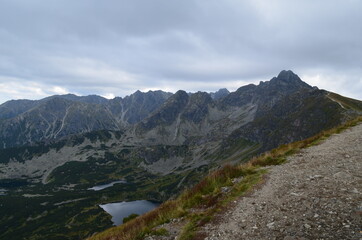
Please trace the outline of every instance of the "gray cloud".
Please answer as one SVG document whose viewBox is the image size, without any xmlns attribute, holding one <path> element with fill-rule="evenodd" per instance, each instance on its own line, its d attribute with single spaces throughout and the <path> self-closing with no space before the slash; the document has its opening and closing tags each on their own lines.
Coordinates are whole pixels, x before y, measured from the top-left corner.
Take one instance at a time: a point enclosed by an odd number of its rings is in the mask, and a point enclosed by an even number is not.
<svg viewBox="0 0 362 240">
<path fill-rule="evenodd" d="M 182 89 L 189 91 L 203 90 L 212 91 L 224 87 L 234 90 L 244 84 L 272 78 L 282 69 L 292 69 L 310 84 L 362 100 L 362 29 L 359 25 L 362 21 L 362 2 L 355 0 L 333 0 L 329 1 L 315 0 L 297 1 L 278 0 L 274 1 L 200 0 L 173 1 L 157 0 L 120 0 L 98 1 L 94 0 L 62 1 L 50 0 L 46 1 L 34 0 L 0 0 L 0 102 L 15 98 L 40 98 L 52 94 L 70 92 L 83 95 L 92 94 L 124 96 L 137 90 L 160 89 L 171 91 Z"/>
</svg>

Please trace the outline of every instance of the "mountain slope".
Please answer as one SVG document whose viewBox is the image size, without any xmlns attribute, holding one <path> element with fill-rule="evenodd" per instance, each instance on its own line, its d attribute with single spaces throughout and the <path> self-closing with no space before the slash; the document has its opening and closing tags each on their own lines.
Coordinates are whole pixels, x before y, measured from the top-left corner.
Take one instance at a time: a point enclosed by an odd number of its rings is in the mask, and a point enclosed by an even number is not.
<svg viewBox="0 0 362 240">
<path fill-rule="evenodd" d="M 358 239 L 360 235 L 360 195 L 362 191 L 359 175 L 361 171 L 362 151 L 361 144 L 354 144 L 362 141 L 362 124 L 344 132 L 331 137 L 321 144 L 304 150 L 298 154 L 288 157 L 287 163 L 279 166 L 275 166 L 269 171 L 267 181 L 264 185 L 249 196 L 240 198 L 238 202 L 234 204 L 224 213 L 219 213 L 218 221 L 203 227 L 199 232 L 208 239 L 216 239 L 220 240 L 235 239 L 241 236 L 245 239 L 294 239 L 298 238 L 313 239 Z"/>
<path fill-rule="evenodd" d="M 110 100 L 95 95 L 83 96 L 77 96 L 72 94 L 51 96 L 38 101 L 24 100 L 13 100 L 0 105 L 0 149 L 18 146 L 33 144 L 40 141 L 47 141 L 61 138 L 69 135 L 100 130 L 119 130 L 142 120 L 159 107 L 171 94 L 159 91 L 143 93 L 138 91 L 137 92 L 124 98 L 117 98 Z"/>
<path fill-rule="evenodd" d="M 94 105 L 67 100 L 63 98 L 53 98 L 21 114 L 14 118 L 0 122 L 0 141 L 4 148 L 13 146 L 29 144 L 40 141 L 55 139 L 77 133 L 88 132 L 102 129 L 119 130 L 119 127 L 108 110 L 108 109 L 101 105 Z"/>
<path fill-rule="evenodd" d="M 145 93 L 138 91 L 136 92 L 124 98 L 115 98 L 109 101 L 107 106 L 113 114 L 119 123 L 123 126 L 127 126 L 132 125 L 139 122 L 145 118 L 151 113 L 158 109 L 172 94 L 167 92 L 159 91 L 149 91 Z"/>
<path fill-rule="evenodd" d="M 19 115 L 38 105 L 38 103 L 37 101 L 27 100 L 10 100 L 12 101 L 8 101 L 0 105 L 0 120 L 3 119 L 10 119 Z"/>
<path fill-rule="evenodd" d="M 199 92 L 189 96 L 184 92 L 180 91 L 172 97 L 152 115 L 136 125 L 137 136 L 147 139 L 153 139 L 153 143 L 168 144 L 181 144 L 194 141 L 205 142 L 210 142 L 210 139 L 242 138 L 262 145 L 261 151 L 270 149 L 279 145 L 306 138 L 326 129 L 340 124 L 347 119 L 358 115 L 359 109 L 347 109 L 331 98 L 331 94 L 325 91 L 314 88 L 305 83 L 291 71 L 282 71 L 279 75 L 266 82 L 262 82 L 258 85 L 248 85 L 240 88 L 236 91 L 218 100 L 213 100 L 208 94 Z M 356 106 L 361 102 L 356 101 Z"/>
<path fill-rule="evenodd" d="M 82 96 L 77 96 L 73 94 L 68 94 L 64 95 L 56 95 L 52 96 L 39 100 L 12 100 L 8 101 L 3 104 L 0 105 L 0 119 L 10 119 L 19 115 L 27 111 L 48 101 L 56 98 L 60 98 L 72 101 L 79 102 L 95 104 L 103 104 L 107 103 L 107 99 L 104 98 L 96 95 Z"/>
</svg>

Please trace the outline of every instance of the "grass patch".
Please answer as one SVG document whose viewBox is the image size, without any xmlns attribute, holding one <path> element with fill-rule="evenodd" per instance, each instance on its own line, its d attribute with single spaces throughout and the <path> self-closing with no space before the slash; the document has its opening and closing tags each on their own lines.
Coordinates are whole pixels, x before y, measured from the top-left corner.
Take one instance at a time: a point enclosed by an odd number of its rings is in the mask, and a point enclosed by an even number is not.
<svg viewBox="0 0 362 240">
<path fill-rule="evenodd" d="M 170 200 L 160 205 L 157 209 L 156 209 L 141 216 L 131 220 L 120 226 L 109 229 L 89 239 L 113 239 L 117 240 L 134 239 L 141 239 L 148 234 L 153 233 L 152 228 L 167 222 L 171 219 L 183 216 L 185 214 L 183 209 L 178 206 L 178 201 L 174 200 Z"/>
<path fill-rule="evenodd" d="M 195 231 L 197 230 L 197 223 L 201 216 L 197 214 L 197 215 L 192 216 L 189 221 L 184 227 L 179 237 L 179 240 L 186 240 L 193 239 L 191 238 L 195 235 Z"/>
<path fill-rule="evenodd" d="M 160 228 L 158 229 L 152 230 L 151 234 L 157 236 L 168 236 L 169 234 L 169 232 L 164 228 Z"/>
<path fill-rule="evenodd" d="M 325 131 L 305 140 L 283 145 L 259 156 L 255 157 L 248 162 L 241 165 L 227 165 L 211 173 L 205 177 L 197 184 L 192 188 L 185 191 L 176 199 L 167 201 L 154 210 L 136 218 L 120 226 L 112 228 L 90 238 L 93 240 L 108 240 L 112 239 L 117 240 L 133 240 L 141 239 L 150 234 L 157 235 L 157 231 L 165 232 L 154 228 L 175 218 L 184 217 L 186 222 L 178 239 L 184 240 L 193 238 L 198 228 L 211 220 L 215 213 L 235 199 L 249 191 L 254 186 L 262 180 L 262 177 L 267 171 L 264 166 L 278 165 L 284 163 L 289 155 L 296 153 L 301 149 L 318 144 L 333 134 L 341 132 L 362 122 L 362 116 L 350 121 L 341 126 Z"/>
<path fill-rule="evenodd" d="M 134 219 L 140 215 L 136 214 L 132 213 L 134 214 L 131 214 L 123 219 L 123 223 L 125 223 L 133 219 Z"/>
</svg>

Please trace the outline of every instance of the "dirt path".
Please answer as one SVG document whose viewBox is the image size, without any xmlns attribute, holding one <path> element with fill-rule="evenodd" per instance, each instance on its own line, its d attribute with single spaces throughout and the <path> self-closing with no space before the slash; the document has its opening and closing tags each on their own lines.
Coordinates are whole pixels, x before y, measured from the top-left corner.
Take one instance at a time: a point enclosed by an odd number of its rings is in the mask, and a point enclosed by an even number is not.
<svg viewBox="0 0 362 240">
<path fill-rule="evenodd" d="M 260 239 L 281 239 L 285 240 L 298 239 L 362 239 L 362 178 L 362 124 L 331 137 L 321 144 L 304 150 L 300 153 L 288 158 L 288 163 L 278 166 L 271 167 L 267 182 L 250 196 L 240 198 L 232 208 L 218 217 L 218 221 L 205 226 L 200 230 L 209 236 L 204 239 L 209 240 Z"/>
</svg>

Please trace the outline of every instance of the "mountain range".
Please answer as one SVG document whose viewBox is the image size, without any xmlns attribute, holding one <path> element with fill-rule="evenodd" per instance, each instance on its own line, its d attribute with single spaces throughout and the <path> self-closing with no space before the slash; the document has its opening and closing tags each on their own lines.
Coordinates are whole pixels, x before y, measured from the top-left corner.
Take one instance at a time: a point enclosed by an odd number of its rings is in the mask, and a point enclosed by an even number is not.
<svg viewBox="0 0 362 240">
<path fill-rule="evenodd" d="M 82 198 L 89 198 L 84 190 L 93 185 L 120 179 L 125 179 L 135 191 L 109 192 L 93 196 L 92 200 L 80 207 L 86 208 L 110 199 L 116 200 L 144 198 L 160 201 L 165 200 L 196 182 L 211 169 L 216 168 L 226 163 L 244 162 L 256 155 L 281 145 L 307 138 L 362 114 L 362 102 L 310 86 L 290 70 L 281 72 L 270 80 L 241 87 L 234 92 L 222 89 L 214 93 L 199 92 L 190 93 L 180 90 L 173 94 L 161 91 L 137 92 L 124 98 L 117 97 L 110 100 L 94 95 L 82 97 L 69 94 L 49 97 L 38 101 L 24 100 L 13 100 L 0 105 L 0 188 L 2 182 L 23 181 L 58 196 L 58 191 L 64 191 L 59 198 L 69 194 L 76 199 L 80 198 L 77 191 L 82 191 Z M 71 225 L 65 230 L 55 223 L 52 229 L 56 232 L 61 231 L 79 233 L 77 229 Z M 39 194 L 36 190 L 25 187 L 21 191 Z M 110 225 L 105 219 L 104 225 L 98 224 L 99 229 Z M 7 196 L 19 199 L 19 193 Z M 88 229 L 82 236 L 86 236 L 93 231 Z M 13 236 L 7 231 L 4 236 Z"/>
<path fill-rule="evenodd" d="M 90 142 L 86 141 L 87 136 L 93 135 L 97 139 L 102 139 L 104 148 L 97 154 L 116 153 L 132 146 L 132 151 L 140 151 L 145 155 L 143 148 L 153 149 L 163 145 L 173 148 L 186 148 L 188 159 L 175 160 L 179 154 L 169 154 L 163 158 L 173 170 L 182 165 L 193 167 L 217 162 L 221 160 L 228 161 L 239 156 L 246 159 L 250 155 L 269 150 L 277 146 L 306 138 L 326 129 L 333 127 L 359 114 L 362 107 L 361 102 L 343 97 L 344 104 L 339 101 L 337 95 L 308 85 L 291 71 L 282 71 L 279 75 L 266 82 L 244 86 L 231 93 L 224 89 L 214 93 L 199 92 L 190 93 L 180 90 L 174 94 L 161 91 L 137 92 L 124 98 L 115 98 L 110 100 L 94 95 L 82 97 L 69 94 L 49 97 L 38 101 L 22 100 L 10 101 L 0 105 L 0 141 L 3 151 L 1 162 L 7 163 L 14 159 L 12 167 L 5 171 L 0 176 L 5 177 L 11 173 L 20 176 L 34 177 L 34 174 L 27 173 L 27 167 L 22 171 L 17 167 L 17 163 L 32 165 L 31 169 L 38 165 L 44 174 L 39 175 L 43 177 L 55 167 L 70 161 L 83 161 L 93 154 L 94 150 L 99 148 L 100 141 Z M 152 159 L 144 158 L 144 168 L 165 174 L 165 169 L 154 168 L 151 163 L 157 162 L 160 157 L 156 154 Z M 54 161 L 44 160 L 44 154 L 50 155 L 54 158 L 63 160 Z M 62 149 L 73 140 L 71 151 Z M 57 151 L 52 153 L 53 145 L 57 145 Z M 70 152 L 78 157 L 69 157 Z M 100 130 L 103 136 L 98 136 Z M 87 151 L 83 148 L 87 144 Z M 8 168 L 4 164 L 3 169 Z"/>
</svg>

